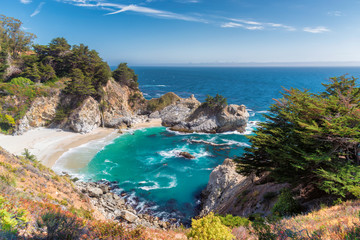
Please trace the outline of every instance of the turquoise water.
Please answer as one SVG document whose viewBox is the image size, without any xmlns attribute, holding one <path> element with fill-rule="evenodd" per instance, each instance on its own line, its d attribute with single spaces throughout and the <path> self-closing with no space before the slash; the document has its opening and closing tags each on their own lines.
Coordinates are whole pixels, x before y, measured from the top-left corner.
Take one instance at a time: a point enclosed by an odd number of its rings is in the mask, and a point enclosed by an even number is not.
<svg viewBox="0 0 360 240">
<path fill-rule="evenodd" d="M 206 186 L 210 172 L 226 158 L 241 155 L 243 151 L 243 147 L 248 145 L 245 135 L 233 134 L 220 134 L 216 135 L 204 134 L 189 134 L 183 135 L 169 131 L 162 127 L 155 127 L 128 132 L 114 140 L 97 154 L 88 165 L 79 172 L 94 180 L 118 181 L 119 193 L 123 191 L 128 193 L 127 199 L 133 202 L 140 212 L 151 212 L 160 217 L 181 219 L 185 222 L 196 213 L 197 201 L 200 191 Z M 196 157 L 190 160 L 177 156 L 182 150 L 190 153 Z M 214 143 L 221 144 L 221 146 L 214 146 L 204 143 L 195 143 L 190 140 L 204 140 Z"/>
<path fill-rule="evenodd" d="M 341 75 L 347 73 L 359 76 L 360 68 L 184 68 L 136 67 L 135 71 L 139 75 L 140 87 L 146 98 L 158 97 L 164 93 L 172 91 L 183 97 L 188 97 L 193 93 L 200 100 L 204 100 L 207 94 L 214 94 L 219 93 L 227 97 L 229 103 L 245 104 L 249 110 L 250 120 L 247 130 L 244 134 L 229 133 L 212 135 L 208 134 L 180 134 L 169 131 L 162 127 L 144 129 L 128 132 L 115 139 L 111 138 L 90 143 L 67 153 L 57 162 L 56 168 L 61 169 L 87 180 L 101 180 L 116 181 L 117 193 L 127 192 L 127 200 L 135 206 L 141 212 L 149 212 L 157 216 L 165 218 L 177 218 L 184 223 L 188 223 L 190 218 L 196 215 L 200 191 L 205 187 L 212 169 L 223 162 L 225 158 L 239 156 L 248 143 L 246 136 L 252 133 L 259 121 L 264 121 L 262 114 L 266 112 L 274 98 L 279 98 L 282 87 L 288 88 L 293 87 L 318 92 L 323 90 L 321 83 L 327 81 L 328 77 Z M 196 158 L 192 160 L 177 157 L 177 152 L 186 151 L 192 153 Z M 191 142 L 191 140 L 202 140 L 225 145 L 219 147 Z M 75 168 L 68 169 L 65 163 L 75 160 L 84 164 Z"/>
</svg>

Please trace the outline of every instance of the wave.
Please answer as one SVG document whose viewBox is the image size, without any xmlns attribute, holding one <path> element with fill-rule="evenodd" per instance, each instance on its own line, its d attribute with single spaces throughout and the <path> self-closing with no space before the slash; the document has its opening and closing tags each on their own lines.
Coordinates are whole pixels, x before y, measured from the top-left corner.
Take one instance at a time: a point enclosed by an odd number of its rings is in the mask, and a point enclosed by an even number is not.
<svg viewBox="0 0 360 240">
<path fill-rule="evenodd" d="M 147 191 L 158 189 L 168 189 L 173 188 L 177 186 L 177 179 L 175 175 L 171 175 L 161 174 L 159 173 L 154 177 L 158 179 L 161 178 L 166 178 L 170 180 L 167 186 L 159 186 L 161 185 L 157 182 L 152 180 L 146 181 L 142 181 L 138 183 L 141 184 L 149 184 L 151 185 L 138 187 L 140 189 Z"/>
<path fill-rule="evenodd" d="M 174 150 L 162 151 L 158 152 L 159 155 L 166 159 L 171 158 L 179 157 L 180 153 L 183 152 L 188 152 L 196 158 L 201 158 L 206 156 L 210 156 L 210 153 L 203 149 L 200 150 L 200 152 L 195 152 L 192 150 L 188 149 L 188 143 L 180 148 L 172 149 Z"/>
<path fill-rule="evenodd" d="M 71 175 L 77 175 L 76 169 L 78 169 L 78 166 L 75 166 L 73 159 L 77 159 L 76 163 L 86 166 L 96 154 L 104 150 L 106 146 L 114 143 L 119 136 L 115 130 L 114 132 L 103 138 L 91 141 L 77 147 L 69 149 L 69 150 L 61 155 L 52 168 L 55 172 L 60 174 L 65 171 Z M 83 178 L 78 178 L 81 179 Z"/>
<path fill-rule="evenodd" d="M 175 131 L 171 130 L 168 128 L 166 128 L 166 132 L 167 131 L 176 135 L 189 135 L 187 136 L 195 135 L 206 135 L 211 136 L 215 134 L 209 133 L 204 133 L 198 132 L 188 133 Z"/>
<path fill-rule="evenodd" d="M 146 184 L 150 183 L 149 184 L 153 183 L 152 184 L 154 185 L 150 186 L 146 186 L 138 187 L 143 190 L 148 191 L 156 189 L 160 189 L 160 187 L 159 183 L 158 183 L 154 181 L 147 181 Z"/>
<path fill-rule="evenodd" d="M 234 141 L 236 140 L 223 139 L 223 141 L 224 141 L 229 145 L 236 145 L 242 147 L 249 147 L 250 145 L 246 143 L 242 142 Z"/>
</svg>

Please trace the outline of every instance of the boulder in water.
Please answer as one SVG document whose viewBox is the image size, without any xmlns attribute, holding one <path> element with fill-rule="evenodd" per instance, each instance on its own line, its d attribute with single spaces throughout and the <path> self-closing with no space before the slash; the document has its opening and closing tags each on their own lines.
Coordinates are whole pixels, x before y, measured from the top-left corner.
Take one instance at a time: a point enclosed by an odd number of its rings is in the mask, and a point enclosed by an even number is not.
<svg viewBox="0 0 360 240">
<path fill-rule="evenodd" d="M 183 157 L 187 159 L 193 159 L 196 157 L 191 154 L 187 152 L 180 152 L 179 155 L 181 157 Z"/>
</svg>

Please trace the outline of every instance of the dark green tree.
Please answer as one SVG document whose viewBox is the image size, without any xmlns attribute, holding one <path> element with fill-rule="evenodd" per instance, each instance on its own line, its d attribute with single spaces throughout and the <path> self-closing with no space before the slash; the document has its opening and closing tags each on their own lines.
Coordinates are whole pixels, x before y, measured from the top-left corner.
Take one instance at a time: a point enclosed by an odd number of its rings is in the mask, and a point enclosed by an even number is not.
<svg viewBox="0 0 360 240">
<path fill-rule="evenodd" d="M 295 89 L 285 90 L 282 99 L 276 100 L 276 104 L 271 106 L 270 113 L 266 115 L 267 121 L 260 124 L 259 128 L 255 131 L 255 135 L 250 137 L 251 147 L 246 149 L 244 156 L 237 159 L 239 166 L 239 172 L 246 175 L 253 173 L 259 174 L 268 171 L 277 181 L 300 182 L 317 182 L 319 188 L 327 192 L 339 195 L 343 197 L 360 197 L 360 106 L 360 89 L 356 83 L 356 79 L 343 76 L 330 79 L 330 84 L 324 84 L 326 90 L 320 94 L 313 94 L 307 91 L 302 91 Z"/>
<path fill-rule="evenodd" d="M 137 90 L 138 88 L 138 77 L 135 73 L 133 69 L 129 68 L 127 65 L 127 63 L 120 63 L 117 68 L 117 69 L 113 71 L 112 75 L 115 81 L 119 83 L 127 86 L 133 89 Z"/>
<path fill-rule="evenodd" d="M 215 97 L 208 95 L 207 95 L 206 99 L 203 105 L 212 109 L 222 109 L 227 106 L 227 99 L 221 95 L 218 94 L 217 93 Z"/>
<path fill-rule="evenodd" d="M 0 82 L 4 81 L 5 75 L 6 74 L 6 70 L 8 67 L 7 56 L 8 58 L 8 53 L 7 49 L 0 44 Z"/>
<path fill-rule="evenodd" d="M 36 36 L 33 34 L 25 32 L 21 29 L 23 23 L 19 20 L 11 17 L 7 17 L 4 15 L 0 15 L 0 43 L 5 45 L 12 57 L 16 59 L 22 52 L 30 50 L 31 45 L 33 40 Z"/>
<path fill-rule="evenodd" d="M 41 82 L 41 73 L 39 69 L 38 63 L 35 62 L 30 65 L 31 66 L 26 67 L 22 74 L 20 75 L 26 78 L 28 78 L 34 82 L 39 83 Z"/>
<path fill-rule="evenodd" d="M 72 79 L 65 89 L 65 92 L 79 97 L 79 99 L 83 99 L 88 96 L 94 95 L 96 92 L 92 84 L 91 83 L 91 79 L 85 76 L 81 70 L 77 68 L 75 68 L 70 75 L 71 79 Z"/>
</svg>

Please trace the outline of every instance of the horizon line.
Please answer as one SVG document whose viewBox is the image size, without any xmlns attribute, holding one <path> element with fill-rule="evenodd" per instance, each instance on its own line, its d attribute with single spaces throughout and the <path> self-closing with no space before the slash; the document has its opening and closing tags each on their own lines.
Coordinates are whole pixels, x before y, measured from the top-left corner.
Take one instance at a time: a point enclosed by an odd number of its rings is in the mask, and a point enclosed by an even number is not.
<svg viewBox="0 0 360 240">
<path fill-rule="evenodd" d="M 318 61 L 314 62 L 243 62 L 237 63 L 231 62 L 223 63 L 219 63 L 213 62 L 215 63 L 156 63 L 148 64 L 150 63 L 136 64 L 129 64 L 130 66 L 139 67 L 360 67 L 360 61 L 331 61 L 327 62 L 323 61 Z M 110 66 L 115 66 L 114 64 Z"/>
</svg>

